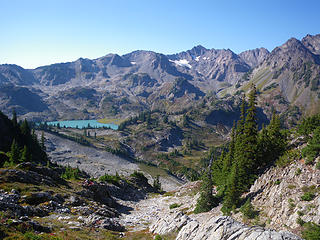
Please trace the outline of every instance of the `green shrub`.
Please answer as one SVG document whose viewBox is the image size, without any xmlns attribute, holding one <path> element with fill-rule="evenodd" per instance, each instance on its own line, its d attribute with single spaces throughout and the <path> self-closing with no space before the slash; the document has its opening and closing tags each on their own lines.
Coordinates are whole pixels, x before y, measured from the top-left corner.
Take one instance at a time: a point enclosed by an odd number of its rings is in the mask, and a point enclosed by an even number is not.
<svg viewBox="0 0 320 240">
<path fill-rule="evenodd" d="M 159 177 L 161 176 L 157 175 L 155 179 L 154 178 L 153 187 L 155 192 L 162 192 L 162 190 L 161 183 Z"/>
<path fill-rule="evenodd" d="M 319 156 L 320 152 L 320 127 L 318 127 L 314 130 L 312 138 L 308 141 L 308 145 L 304 148 L 302 150 L 302 156 L 306 158 L 305 162 L 307 163 L 305 164 L 313 164 L 314 161 L 317 156 Z"/>
<path fill-rule="evenodd" d="M 289 187 L 287 188 L 291 189 L 295 189 L 297 187 L 295 185 L 291 184 L 287 186 Z"/>
<path fill-rule="evenodd" d="M 297 149 L 287 150 L 277 161 L 276 159 L 276 165 L 279 167 L 284 167 L 288 165 L 294 161 L 295 160 L 299 160 L 300 158 L 300 151 Z"/>
<path fill-rule="evenodd" d="M 100 177 L 99 180 L 99 181 L 104 182 L 106 182 L 114 184 L 118 184 L 121 179 L 121 178 L 118 174 L 117 172 L 116 175 L 112 175 L 106 174 Z"/>
<path fill-rule="evenodd" d="M 302 121 L 300 125 L 298 127 L 298 133 L 299 133 L 305 136 L 309 137 L 309 136 L 316 128 L 320 126 L 320 114 L 319 114 L 307 118 L 303 120 Z"/>
<path fill-rule="evenodd" d="M 305 223 L 305 221 L 300 218 L 302 217 L 298 217 L 296 221 L 300 226 L 303 226 Z"/>
<path fill-rule="evenodd" d="M 320 161 L 316 163 L 316 169 L 320 170 Z"/>
<path fill-rule="evenodd" d="M 154 239 L 155 240 L 162 240 L 162 237 L 160 235 L 156 235 Z"/>
<path fill-rule="evenodd" d="M 143 173 L 138 171 L 134 171 L 130 176 L 141 180 L 143 181 L 147 181 L 149 180 L 145 177 Z"/>
<path fill-rule="evenodd" d="M 295 201 L 291 198 L 288 199 L 289 206 L 289 210 L 292 211 L 293 211 L 296 206 Z"/>
<path fill-rule="evenodd" d="M 301 174 L 302 171 L 299 167 L 295 172 L 296 177 L 297 176 Z"/>
<path fill-rule="evenodd" d="M 312 192 L 308 192 L 304 193 L 301 197 L 301 200 L 306 201 L 310 201 L 314 199 L 315 198 L 315 194 Z"/>
<path fill-rule="evenodd" d="M 169 209 L 172 209 L 177 208 L 181 206 L 181 204 L 175 203 L 171 204 L 169 207 Z"/>
<path fill-rule="evenodd" d="M 277 179 L 275 182 L 276 185 L 280 185 L 281 181 L 282 180 Z"/>
<path fill-rule="evenodd" d="M 34 233 L 30 232 L 26 232 L 24 235 L 24 238 L 27 240 L 41 240 L 44 239 L 40 236 Z"/>
<path fill-rule="evenodd" d="M 255 210 L 253 205 L 251 203 L 250 199 L 247 199 L 247 200 L 243 206 L 241 206 L 240 211 L 243 215 L 245 217 L 249 219 L 252 219 L 259 215 L 259 211 L 257 211 Z"/>
<path fill-rule="evenodd" d="M 302 237 L 307 240 L 320 240 L 320 225 L 310 222 L 304 224 L 305 230 L 302 231 Z"/>
<path fill-rule="evenodd" d="M 65 169 L 64 173 L 61 176 L 61 178 L 68 180 L 76 180 L 80 178 L 80 170 L 77 168 L 73 168 L 69 166 L 68 165 Z"/>
</svg>

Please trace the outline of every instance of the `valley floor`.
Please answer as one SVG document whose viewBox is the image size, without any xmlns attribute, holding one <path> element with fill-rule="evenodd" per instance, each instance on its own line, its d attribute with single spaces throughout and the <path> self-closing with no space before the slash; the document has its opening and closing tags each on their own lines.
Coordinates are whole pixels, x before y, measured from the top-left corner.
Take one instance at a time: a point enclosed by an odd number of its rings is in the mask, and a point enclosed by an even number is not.
<svg viewBox="0 0 320 240">
<path fill-rule="evenodd" d="M 86 172 L 91 176 L 97 178 L 105 174 L 114 175 L 117 173 L 120 175 L 127 176 L 131 174 L 135 171 L 142 171 L 147 177 L 152 184 L 154 175 L 148 172 L 160 171 L 153 166 L 146 166 L 142 164 L 134 162 L 131 160 L 120 157 L 98 148 L 85 146 L 70 140 L 45 132 L 47 153 L 51 161 L 60 165 L 67 166 L 76 167 Z M 182 185 L 185 182 L 163 171 L 160 177 L 161 184 L 164 191 L 171 191 Z"/>
</svg>

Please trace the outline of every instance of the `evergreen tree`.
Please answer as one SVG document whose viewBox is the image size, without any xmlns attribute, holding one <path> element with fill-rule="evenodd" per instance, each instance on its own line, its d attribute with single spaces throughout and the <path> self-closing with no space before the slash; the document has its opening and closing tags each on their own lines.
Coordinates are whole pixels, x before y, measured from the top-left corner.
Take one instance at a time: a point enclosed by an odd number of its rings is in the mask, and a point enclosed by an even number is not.
<svg viewBox="0 0 320 240">
<path fill-rule="evenodd" d="M 249 186 L 253 183 L 254 178 L 255 170 L 257 166 L 257 153 L 258 147 L 257 142 L 258 130 L 258 126 L 256 116 L 256 89 L 254 85 L 249 94 L 249 100 L 246 118 L 245 121 L 243 138 L 242 139 L 241 146 L 242 152 L 241 157 L 238 162 L 238 166 L 239 184 L 240 189 L 244 191 L 248 190 Z"/>
<path fill-rule="evenodd" d="M 25 145 L 22 151 L 21 156 L 21 157 L 20 161 L 23 162 L 30 162 L 31 160 L 31 156 L 29 151 L 26 145 Z"/>
<path fill-rule="evenodd" d="M 19 162 L 20 158 L 20 153 L 18 145 L 15 139 L 14 139 L 12 143 L 11 148 L 9 155 L 9 160 L 11 164 L 17 164 Z"/>
<path fill-rule="evenodd" d="M 286 135 L 282 132 L 281 131 L 281 125 L 279 116 L 277 116 L 274 111 L 272 117 L 272 118 L 267 128 L 270 141 L 272 150 L 270 151 L 271 157 L 270 155 L 271 161 L 275 161 L 279 155 L 283 155 L 282 154 L 285 150 L 287 146 L 287 139 Z"/>
<path fill-rule="evenodd" d="M 313 163 L 316 157 L 319 156 L 320 152 L 320 127 L 318 127 L 314 130 L 313 135 L 313 136 L 308 143 L 308 145 L 304 148 L 302 149 L 302 153 L 305 158 L 306 156 L 306 163 L 309 164 Z"/>
<path fill-rule="evenodd" d="M 154 180 L 153 185 L 154 190 L 157 192 L 161 192 L 162 190 L 161 184 L 160 181 L 159 176 L 158 174 Z"/>
<path fill-rule="evenodd" d="M 235 209 L 239 203 L 241 194 L 241 190 L 239 186 L 239 182 L 238 167 L 237 163 L 235 163 L 232 168 L 230 176 L 228 180 L 227 186 L 225 194 L 223 201 L 223 205 L 222 209 L 221 209 L 223 213 L 228 215 L 231 211 Z"/>
<path fill-rule="evenodd" d="M 258 136 L 258 140 L 257 142 L 258 146 L 258 150 L 257 157 L 258 165 L 262 168 L 264 168 L 267 164 L 271 162 L 271 153 L 272 149 L 271 148 L 272 144 L 270 140 L 270 138 L 268 134 L 268 130 L 263 126 Z"/>
<path fill-rule="evenodd" d="M 42 150 L 42 151 L 46 151 L 45 142 L 44 132 L 42 131 L 41 135 L 41 139 L 40 146 Z"/>
<path fill-rule="evenodd" d="M 231 171 L 232 166 L 234 157 L 236 134 L 235 124 L 234 122 L 233 127 L 231 133 L 231 140 L 229 145 L 228 152 L 226 156 L 223 160 L 223 166 L 222 171 L 224 176 L 227 176 Z"/>
<path fill-rule="evenodd" d="M 244 93 L 241 100 L 240 113 L 240 119 L 237 124 L 237 133 L 235 134 L 239 135 L 243 134 L 244 130 L 245 117 L 246 109 L 246 102 Z"/>
<path fill-rule="evenodd" d="M 201 193 L 196 205 L 194 212 L 197 213 L 210 211 L 212 208 L 218 205 L 218 201 L 213 195 L 212 190 L 213 186 L 212 177 L 212 167 L 213 159 L 213 155 L 212 153 L 210 160 L 210 161 L 207 172 L 204 174 L 202 182 Z"/>
<path fill-rule="evenodd" d="M 14 127 L 17 127 L 18 125 L 17 119 L 17 115 L 15 109 L 13 109 L 12 112 L 12 122 Z"/>
<path fill-rule="evenodd" d="M 21 131 L 21 133 L 22 133 L 24 137 L 29 137 L 31 133 L 31 129 L 30 128 L 27 120 L 25 119 L 21 125 L 20 127 Z"/>
</svg>

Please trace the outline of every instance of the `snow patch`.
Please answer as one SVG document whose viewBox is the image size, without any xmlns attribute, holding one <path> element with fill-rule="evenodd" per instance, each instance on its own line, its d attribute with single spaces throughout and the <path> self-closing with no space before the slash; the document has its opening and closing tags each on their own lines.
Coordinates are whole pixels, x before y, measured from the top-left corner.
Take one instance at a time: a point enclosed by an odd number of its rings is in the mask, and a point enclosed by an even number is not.
<svg viewBox="0 0 320 240">
<path fill-rule="evenodd" d="M 184 59 L 180 59 L 182 60 L 170 60 L 170 61 L 175 63 L 177 65 L 185 67 L 191 68 L 193 67 L 189 64 L 188 60 Z"/>
<path fill-rule="evenodd" d="M 133 65 L 135 65 L 137 63 L 133 61 L 133 62 L 130 63 Z"/>
<path fill-rule="evenodd" d="M 198 56 L 195 58 L 195 62 L 196 60 L 198 62 L 200 58 L 200 56 Z"/>
</svg>

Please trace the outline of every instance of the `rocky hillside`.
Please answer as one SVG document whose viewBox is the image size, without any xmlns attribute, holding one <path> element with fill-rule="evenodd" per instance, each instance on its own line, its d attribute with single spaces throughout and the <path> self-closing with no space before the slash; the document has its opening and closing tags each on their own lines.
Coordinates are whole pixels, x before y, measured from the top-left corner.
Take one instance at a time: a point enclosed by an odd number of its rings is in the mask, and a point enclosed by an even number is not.
<svg viewBox="0 0 320 240">
<path fill-rule="evenodd" d="M 267 109 L 274 108 L 282 113 L 291 112 L 291 118 L 298 114 L 305 114 L 309 115 L 319 112 L 320 76 L 320 59 L 318 50 L 320 45 L 319 35 L 314 36 L 308 35 L 300 41 L 294 38 L 289 39 L 286 43 L 274 49 L 258 66 L 248 73 L 230 93 L 237 91 L 247 91 L 249 86 L 253 83 L 257 86 L 260 92 L 261 102 Z"/>
<path fill-rule="evenodd" d="M 153 192 L 154 190 L 148 183 L 146 178 L 142 177 L 138 174 L 123 179 L 119 177 L 112 180 L 102 180 L 98 181 L 90 180 L 87 174 L 80 172 L 73 172 L 74 176 L 70 178 L 63 172 L 72 171 L 52 164 L 50 168 L 29 163 L 22 163 L 14 168 L 8 169 L 0 169 L 0 209 L 1 215 L 0 238 L 29 239 L 32 237 L 38 239 L 78 239 L 92 239 L 104 237 L 108 238 L 113 236 L 109 230 L 117 232 L 115 236 L 119 235 L 119 233 L 125 231 L 125 227 L 119 223 L 118 217 L 121 213 L 127 214 L 131 207 L 122 204 L 132 201 L 138 201 L 145 198 L 148 192 Z M 95 229 L 93 232 L 89 229 Z"/>
<path fill-rule="evenodd" d="M 2 87 L 0 93 L 2 110 L 9 114 L 14 107 L 20 113 L 31 119 L 51 119 L 92 118 L 111 116 L 126 116 L 149 109 L 156 109 L 180 111 L 187 107 L 193 106 L 207 94 L 216 94 L 220 97 L 227 97 L 243 91 L 247 91 L 251 83 L 255 83 L 263 96 L 262 106 L 266 112 L 273 106 L 280 112 L 291 116 L 318 112 L 317 104 L 319 97 L 319 35 L 308 35 L 300 41 L 296 39 L 291 39 L 271 52 L 263 48 L 246 51 L 237 55 L 229 49 L 225 50 L 207 49 L 201 46 L 197 46 L 187 51 L 171 55 L 166 55 L 149 51 L 137 51 L 123 55 L 111 54 L 93 60 L 81 58 L 74 62 L 53 64 L 35 69 L 27 70 L 15 65 L 0 65 L 0 83 Z M 21 92 L 28 101 L 22 102 L 16 92 Z M 17 88 L 13 91 L 8 90 L 7 84 L 13 84 Z"/>
</svg>

